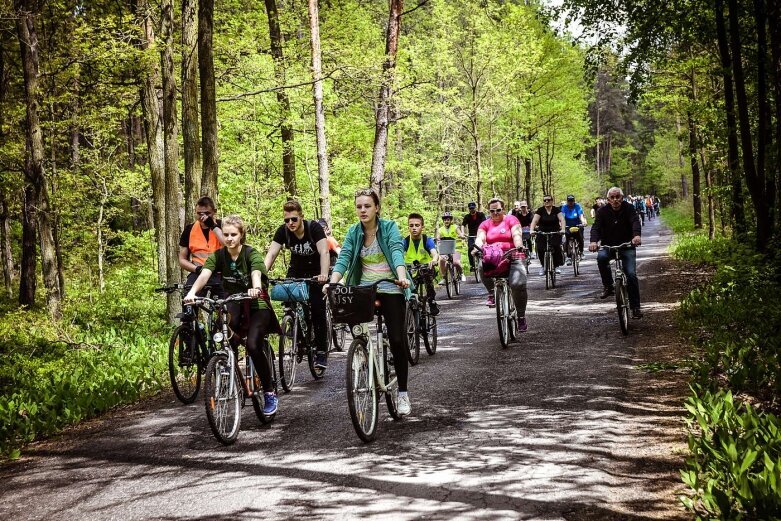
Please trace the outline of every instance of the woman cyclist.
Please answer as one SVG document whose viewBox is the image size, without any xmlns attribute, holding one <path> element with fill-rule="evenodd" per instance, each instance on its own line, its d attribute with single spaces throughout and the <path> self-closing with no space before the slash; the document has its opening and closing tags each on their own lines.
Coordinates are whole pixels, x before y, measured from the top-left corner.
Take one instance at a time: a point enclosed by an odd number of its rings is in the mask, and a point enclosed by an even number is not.
<svg viewBox="0 0 781 521">
<path fill-rule="evenodd" d="M 225 247 L 209 255 L 198 277 L 184 299 L 185 304 L 193 303 L 196 295 L 204 286 L 213 272 L 222 273 L 224 291 L 228 295 L 245 292 L 255 300 L 232 302 L 228 303 L 228 310 L 230 317 L 229 327 L 234 332 L 239 331 L 242 325 L 247 328 L 246 346 L 261 382 L 265 395 L 264 415 L 272 415 L 277 412 L 278 400 L 273 388 L 271 363 L 261 345 L 266 335 L 280 331 L 279 324 L 263 287 L 262 278 L 267 273 L 261 253 L 245 243 L 245 230 L 243 220 L 238 215 L 231 215 L 222 220 L 222 230 L 225 241 Z M 235 334 L 230 341 L 236 348 L 239 340 Z"/>
<path fill-rule="evenodd" d="M 522 244 L 522 228 L 517 218 L 504 215 L 504 203 L 501 199 L 495 198 L 488 203 L 490 218 L 479 225 L 475 242 L 475 248 L 482 250 L 485 245 L 497 245 L 505 252 L 513 247 L 520 248 Z M 508 282 L 518 315 L 518 327 L 521 332 L 525 332 L 528 326 L 525 316 L 528 296 L 527 289 L 527 278 L 521 254 L 513 256 L 509 266 Z M 488 307 L 495 305 L 493 293 L 494 287 L 493 277 L 482 276 L 483 264 L 480 265 L 481 278 L 489 294 L 487 303 Z"/>
<path fill-rule="evenodd" d="M 533 219 L 533 215 L 529 208 L 527 201 L 520 201 L 519 211 L 514 214 L 521 224 L 522 230 L 522 235 L 524 246 L 528 251 L 528 255 L 532 256 L 531 233 L 531 223 Z"/>
<path fill-rule="evenodd" d="M 331 285 L 344 279 L 348 285 L 370 285 L 382 279 L 396 279 L 399 286 L 386 282 L 378 284 L 378 299 L 381 304 L 381 310 L 387 329 L 398 385 L 398 414 L 403 415 L 410 415 L 411 409 L 407 386 L 408 382 L 408 359 L 404 342 L 406 300 L 410 295 L 402 238 L 398 227 L 394 221 L 379 218 L 380 200 L 378 195 L 373 189 L 358 190 L 355 195 L 355 209 L 360 222 L 351 226 L 347 233 L 330 279 Z"/>
<path fill-rule="evenodd" d="M 435 237 L 438 243 L 443 239 L 452 239 L 454 242 L 458 237 L 458 231 L 457 227 L 453 222 L 453 216 L 451 212 L 444 212 L 442 216 L 443 225 L 437 229 Z M 452 262 L 456 269 L 457 276 L 461 276 L 462 270 L 460 253 L 456 251 L 452 255 Z M 441 277 L 444 277 L 446 266 L 446 260 L 444 256 L 440 256 L 439 265 Z M 444 279 L 439 284 L 444 284 Z"/>
<path fill-rule="evenodd" d="M 560 208 L 553 205 L 553 199 L 551 195 L 545 195 L 543 198 L 544 205 L 536 211 L 531 223 L 531 230 L 545 232 L 560 232 L 564 233 L 565 225 L 564 215 L 561 213 Z M 552 246 L 552 253 L 556 274 L 561 274 L 560 266 L 564 265 L 563 252 L 561 246 L 561 237 L 552 236 L 548 242 L 544 236 L 537 236 L 536 240 L 537 254 L 541 264 L 539 275 L 544 277 L 545 273 L 544 261 L 547 243 Z"/>
</svg>

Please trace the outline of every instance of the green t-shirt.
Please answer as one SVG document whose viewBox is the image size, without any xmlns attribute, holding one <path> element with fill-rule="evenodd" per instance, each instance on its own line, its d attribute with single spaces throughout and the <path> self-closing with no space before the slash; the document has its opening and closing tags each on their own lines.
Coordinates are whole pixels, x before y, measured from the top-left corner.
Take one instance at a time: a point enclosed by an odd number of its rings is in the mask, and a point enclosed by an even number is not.
<svg viewBox="0 0 781 521">
<path fill-rule="evenodd" d="M 259 251 L 244 244 L 235 262 L 231 257 L 226 247 L 211 254 L 205 262 L 204 269 L 222 273 L 223 288 L 228 295 L 245 292 L 252 287 L 251 272 L 260 271 L 263 275 L 267 275 L 267 273 L 263 259 Z M 268 305 L 262 300 L 252 300 L 251 309 L 265 309 Z"/>
</svg>

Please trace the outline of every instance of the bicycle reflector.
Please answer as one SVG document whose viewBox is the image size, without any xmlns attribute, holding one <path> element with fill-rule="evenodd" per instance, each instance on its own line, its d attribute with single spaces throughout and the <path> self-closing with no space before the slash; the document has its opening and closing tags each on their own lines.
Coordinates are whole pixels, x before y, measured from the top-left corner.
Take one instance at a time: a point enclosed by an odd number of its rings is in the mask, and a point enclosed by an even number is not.
<svg viewBox="0 0 781 521">
<path fill-rule="evenodd" d="M 216 332 L 213 336 L 213 338 L 216 343 L 220 343 L 223 341 L 224 337 L 222 332 Z"/>
</svg>

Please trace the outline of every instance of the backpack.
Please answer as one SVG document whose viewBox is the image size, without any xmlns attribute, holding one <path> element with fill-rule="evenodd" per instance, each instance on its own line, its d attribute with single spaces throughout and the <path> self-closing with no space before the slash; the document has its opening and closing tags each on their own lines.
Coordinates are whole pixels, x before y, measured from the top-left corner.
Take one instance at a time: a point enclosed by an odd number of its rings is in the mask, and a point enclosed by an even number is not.
<svg viewBox="0 0 781 521">
<path fill-rule="evenodd" d="M 217 267 L 222 269 L 217 271 L 221 272 L 223 281 L 230 283 L 241 283 L 251 288 L 251 275 L 249 274 L 242 278 L 242 280 L 238 280 L 230 275 L 226 275 L 228 263 L 228 253 L 227 248 L 222 248 L 215 253 L 218 255 L 218 260 Z M 253 250 L 252 246 L 244 245 L 240 254 L 244 259 L 246 265 L 249 266 L 250 262 L 249 256 Z"/>
<path fill-rule="evenodd" d="M 486 276 L 491 277 L 504 274 L 508 271 L 510 263 L 510 259 L 504 257 L 504 250 L 497 244 L 487 244 L 483 246 L 483 255 L 482 259 L 483 267 L 483 274 Z"/>
</svg>

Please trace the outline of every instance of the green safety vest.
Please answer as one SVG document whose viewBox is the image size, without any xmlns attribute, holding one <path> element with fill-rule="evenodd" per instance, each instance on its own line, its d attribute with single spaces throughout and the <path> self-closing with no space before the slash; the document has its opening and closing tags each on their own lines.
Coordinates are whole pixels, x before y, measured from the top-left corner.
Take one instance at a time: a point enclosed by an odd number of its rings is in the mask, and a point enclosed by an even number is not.
<svg viewBox="0 0 781 521">
<path fill-rule="evenodd" d="M 422 235 L 421 239 L 418 243 L 417 249 L 415 246 L 415 241 L 408 235 L 409 244 L 406 252 L 405 253 L 405 263 L 412 264 L 415 260 L 422 264 L 430 262 L 432 258 L 429 252 L 425 250 L 425 244 L 428 239 L 426 235 Z"/>
<path fill-rule="evenodd" d="M 440 239 L 457 239 L 457 229 L 455 224 L 451 224 L 449 228 L 443 226 L 439 228 L 439 235 Z"/>
</svg>

